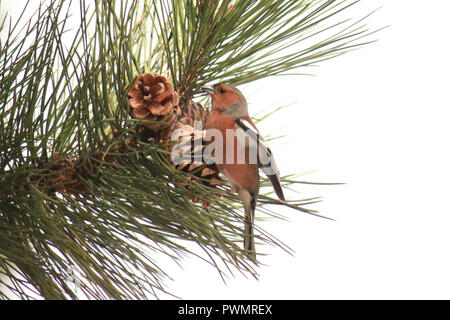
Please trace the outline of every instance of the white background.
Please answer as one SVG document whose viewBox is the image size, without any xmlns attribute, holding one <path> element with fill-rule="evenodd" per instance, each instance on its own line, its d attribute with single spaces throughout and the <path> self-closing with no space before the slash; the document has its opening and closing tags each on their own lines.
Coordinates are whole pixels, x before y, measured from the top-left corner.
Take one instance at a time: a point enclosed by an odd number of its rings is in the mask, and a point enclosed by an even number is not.
<svg viewBox="0 0 450 320">
<path fill-rule="evenodd" d="M 389 25 L 388 29 L 377 34 L 378 42 L 324 63 L 313 71 L 316 77 L 299 76 L 266 80 L 241 88 L 248 97 L 251 114 L 269 105 L 293 104 L 260 124 L 260 132 L 287 135 L 281 142 L 271 144 L 282 174 L 316 170 L 304 176 L 304 181 L 345 182 L 344 186 L 320 186 L 300 185 L 293 197 L 323 196 L 323 202 L 310 207 L 337 221 L 331 221 L 284 209 L 281 213 L 290 218 L 290 222 L 276 221 L 260 222 L 263 227 L 295 250 L 295 256 L 290 256 L 279 249 L 266 246 L 257 246 L 257 250 L 268 255 L 262 258 L 259 281 L 237 275 L 223 283 L 215 270 L 197 259 L 184 259 L 183 270 L 176 266 L 168 267 L 174 281 L 167 281 L 168 290 L 185 299 L 382 299 L 450 298 L 450 219 L 449 190 L 450 176 L 449 129 L 450 23 L 450 2 L 446 0 L 423 1 L 411 0 L 366 0 L 346 14 L 357 18 L 381 6 L 380 10 L 367 21 L 373 29 Z"/>
</svg>

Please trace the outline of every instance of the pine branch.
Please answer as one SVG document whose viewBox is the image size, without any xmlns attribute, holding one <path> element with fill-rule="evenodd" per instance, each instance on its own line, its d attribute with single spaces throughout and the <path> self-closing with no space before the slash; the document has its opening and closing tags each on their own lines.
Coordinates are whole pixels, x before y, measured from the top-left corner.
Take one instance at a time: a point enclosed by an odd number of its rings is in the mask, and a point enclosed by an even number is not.
<svg viewBox="0 0 450 320">
<path fill-rule="evenodd" d="M 257 264 L 241 248 L 243 222 L 237 197 L 226 192 L 228 186 L 210 187 L 194 174 L 177 170 L 168 160 L 168 148 L 147 126 L 149 121 L 130 118 L 128 94 L 140 74 L 147 72 L 170 74 L 171 81 L 181 97 L 180 106 L 186 114 L 198 105 L 191 101 L 200 86 L 206 83 L 223 81 L 240 84 L 284 73 L 334 57 L 367 42 L 362 40 L 371 33 L 359 21 L 354 25 L 332 20 L 358 1 L 302 1 L 246 0 L 232 1 L 202 0 L 130 2 L 98 0 L 94 2 L 79 1 L 79 15 L 70 16 L 75 6 L 71 1 L 59 0 L 40 6 L 31 19 L 24 24 L 0 23 L 5 34 L 0 43 L 0 297 L 64 299 L 89 298 L 147 298 L 166 291 L 164 280 L 169 276 L 158 260 L 162 256 L 179 263 L 180 258 L 189 255 L 198 256 L 216 268 L 221 278 L 236 271 L 257 277 Z M 319 213 L 306 207 L 318 199 L 294 200 L 283 204 L 268 195 L 262 195 L 260 212 L 270 217 L 284 218 L 272 209 L 280 205 L 314 215 Z M 291 251 L 281 241 L 260 229 L 257 240 Z M 193 196 L 213 205 L 207 207 L 191 202 Z M 198 255 L 186 242 L 196 244 L 205 255 Z M 282 181 L 288 186 L 300 183 L 289 176 Z"/>
</svg>

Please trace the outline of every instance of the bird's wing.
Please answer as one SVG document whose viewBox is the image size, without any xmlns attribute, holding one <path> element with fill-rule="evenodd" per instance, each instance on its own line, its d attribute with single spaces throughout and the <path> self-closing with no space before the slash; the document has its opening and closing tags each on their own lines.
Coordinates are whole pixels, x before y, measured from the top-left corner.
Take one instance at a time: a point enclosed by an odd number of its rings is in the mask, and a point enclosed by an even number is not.
<svg viewBox="0 0 450 320">
<path fill-rule="evenodd" d="M 250 154 L 256 154 L 257 156 L 258 165 L 270 180 L 273 186 L 276 193 L 280 200 L 285 201 L 284 195 L 281 186 L 280 178 L 280 174 L 278 169 L 274 158 L 272 153 L 270 149 L 266 144 L 263 138 L 253 126 L 247 121 L 243 119 L 236 119 L 236 127 L 242 129 L 245 133 L 248 138 L 248 141 L 246 141 L 246 145 L 249 149 Z"/>
</svg>

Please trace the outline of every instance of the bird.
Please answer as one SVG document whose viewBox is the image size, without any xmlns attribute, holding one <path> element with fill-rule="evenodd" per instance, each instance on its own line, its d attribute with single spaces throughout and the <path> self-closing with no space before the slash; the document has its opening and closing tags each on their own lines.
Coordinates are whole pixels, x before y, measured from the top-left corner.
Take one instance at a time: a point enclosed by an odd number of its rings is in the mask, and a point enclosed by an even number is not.
<svg viewBox="0 0 450 320">
<path fill-rule="evenodd" d="M 243 248 L 256 260 L 256 255 L 254 233 L 254 226 L 255 212 L 260 184 L 259 168 L 263 171 L 270 180 L 276 194 L 281 201 L 285 201 L 280 179 L 280 174 L 271 151 L 265 142 L 249 115 L 246 98 L 240 90 L 231 84 L 216 84 L 212 86 L 202 86 L 201 90 L 211 96 L 211 110 L 206 121 L 206 132 L 215 130 L 216 134 L 211 139 L 212 143 L 219 132 L 222 136 L 222 149 L 214 153 L 216 166 L 232 185 L 232 191 L 236 192 L 244 207 L 244 241 Z M 237 137 L 232 140 L 225 137 L 231 132 Z M 216 158 L 221 152 L 221 159 Z"/>
</svg>

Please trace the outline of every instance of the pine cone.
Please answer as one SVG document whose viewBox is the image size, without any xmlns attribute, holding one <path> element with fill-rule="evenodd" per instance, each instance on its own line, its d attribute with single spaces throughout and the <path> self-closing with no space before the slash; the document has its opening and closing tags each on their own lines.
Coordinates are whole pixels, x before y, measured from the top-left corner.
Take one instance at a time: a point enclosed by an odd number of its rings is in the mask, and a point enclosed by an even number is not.
<svg viewBox="0 0 450 320">
<path fill-rule="evenodd" d="M 219 171 L 216 165 L 206 163 L 202 157 L 204 148 L 206 147 L 205 141 L 203 139 L 203 131 L 197 130 L 190 125 L 185 125 L 178 129 L 175 136 L 178 137 L 178 143 L 172 149 L 172 153 L 176 153 L 179 157 L 173 164 L 174 167 L 179 170 L 193 175 L 191 178 L 204 185 L 211 187 L 215 187 L 223 184 L 223 180 L 219 176 Z M 189 197 L 195 202 L 201 202 L 198 197 L 192 196 L 194 197 Z M 207 206 L 210 204 L 203 201 L 203 206 Z M 188 183 L 184 186 L 189 189 Z"/>
<path fill-rule="evenodd" d="M 209 109 L 205 108 L 200 104 L 192 101 L 193 100 L 189 100 L 184 107 L 179 118 L 179 122 L 180 122 L 185 125 L 189 125 L 193 127 L 194 127 L 194 121 L 198 121 L 202 122 L 203 125 L 206 124 L 207 118 L 209 114 Z"/>
<path fill-rule="evenodd" d="M 134 118 L 147 120 L 157 122 L 164 122 L 162 123 L 143 123 L 144 126 L 149 129 L 158 131 L 168 127 L 175 121 L 180 112 L 178 105 L 178 93 L 174 89 L 172 84 L 164 76 L 148 73 L 139 76 L 131 89 L 129 90 L 128 94 L 130 109 L 130 113 Z"/>
<path fill-rule="evenodd" d="M 164 129 L 159 132 L 159 139 L 162 144 L 169 145 L 172 141 L 172 133 L 176 130 L 183 128 L 186 125 L 194 127 L 196 121 L 202 122 L 202 127 L 206 122 L 209 112 L 209 110 L 205 108 L 200 104 L 190 100 L 184 104 L 183 108 L 178 117 L 177 120 L 172 122 L 169 127 Z"/>
<path fill-rule="evenodd" d="M 77 165 L 70 156 L 65 157 L 61 157 L 58 152 L 57 152 L 52 155 L 52 158 L 57 161 L 51 166 L 47 176 L 43 179 L 41 181 L 46 188 L 49 194 L 53 194 L 57 192 L 64 194 L 81 194 L 86 191 L 86 187 L 83 182 L 80 181 L 78 177 L 78 170 Z"/>
</svg>

